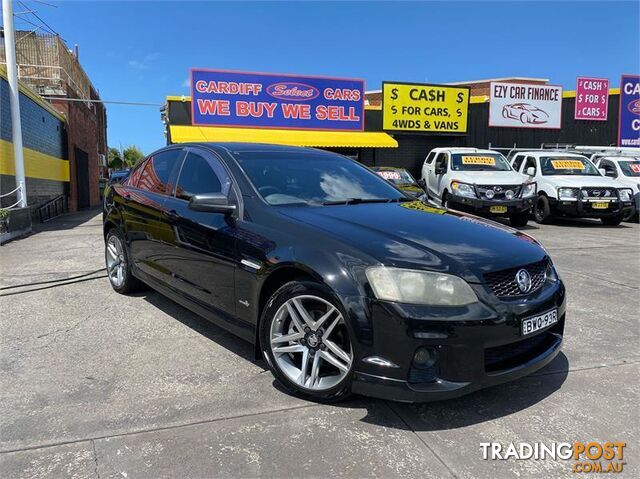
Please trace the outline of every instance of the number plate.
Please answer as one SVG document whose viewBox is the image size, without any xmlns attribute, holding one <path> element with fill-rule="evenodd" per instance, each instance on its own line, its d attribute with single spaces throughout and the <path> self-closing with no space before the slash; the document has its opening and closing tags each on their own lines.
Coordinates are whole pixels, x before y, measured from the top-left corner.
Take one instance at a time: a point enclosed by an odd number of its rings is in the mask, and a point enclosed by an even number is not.
<svg viewBox="0 0 640 479">
<path fill-rule="evenodd" d="M 491 206 L 489 210 L 492 213 L 506 213 L 507 211 L 507 207 L 505 206 Z"/>
<path fill-rule="evenodd" d="M 546 328 L 547 327 L 557 322 L 558 321 L 557 314 L 557 309 L 553 309 L 541 315 L 528 318 L 522 320 L 522 335 L 525 336 Z"/>
<path fill-rule="evenodd" d="M 607 209 L 609 204 L 608 202 L 594 202 L 596 203 L 592 203 L 592 208 L 595 209 Z"/>
</svg>

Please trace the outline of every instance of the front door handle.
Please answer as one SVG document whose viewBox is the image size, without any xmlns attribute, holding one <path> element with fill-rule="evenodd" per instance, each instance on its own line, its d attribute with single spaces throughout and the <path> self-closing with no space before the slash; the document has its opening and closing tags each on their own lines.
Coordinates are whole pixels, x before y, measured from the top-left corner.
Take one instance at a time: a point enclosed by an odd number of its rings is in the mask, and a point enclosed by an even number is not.
<svg viewBox="0 0 640 479">
<path fill-rule="evenodd" d="M 176 211 L 174 210 L 168 210 L 166 213 L 167 219 L 171 221 L 178 221 L 180 217 Z"/>
</svg>

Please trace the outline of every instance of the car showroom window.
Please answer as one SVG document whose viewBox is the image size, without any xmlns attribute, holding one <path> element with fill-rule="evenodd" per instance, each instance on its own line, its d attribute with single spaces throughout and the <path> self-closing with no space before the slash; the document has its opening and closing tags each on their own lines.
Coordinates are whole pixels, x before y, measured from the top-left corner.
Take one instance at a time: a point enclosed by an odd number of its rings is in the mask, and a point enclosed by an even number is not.
<svg viewBox="0 0 640 479">
<path fill-rule="evenodd" d="M 171 194 L 173 189 L 173 185 L 169 184 L 171 178 L 171 174 L 182 152 L 180 149 L 172 149 L 170 150 L 162 151 L 149 157 L 140 175 L 137 186 L 140 189 L 160 194 Z"/>
<path fill-rule="evenodd" d="M 189 152 L 186 157 L 182 166 L 177 183 L 176 193 L 176 197 L 188 201 L 193 195 L 209 193 L 219 193 L 228 194 L 231 186 L 231 181 L 229 176 L 220 162 L 214 159 L 208 160 L 199 154 L 193 152 Z"/>
</svg>

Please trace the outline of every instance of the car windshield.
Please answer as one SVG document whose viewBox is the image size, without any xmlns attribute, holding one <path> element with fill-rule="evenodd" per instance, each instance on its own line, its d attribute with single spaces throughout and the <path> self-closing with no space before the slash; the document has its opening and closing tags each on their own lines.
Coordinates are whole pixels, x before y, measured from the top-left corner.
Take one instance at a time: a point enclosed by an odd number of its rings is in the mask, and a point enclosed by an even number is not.
<svg viewBox="0 0 640 479">
<path fill-rule="evenodd" d="M 384 170 L 374 170 L 379 176 L 396 185 L 412 184 L 416 183 L 414 179 L 409 172 L 403 169 L 390 169 Z"/>
<path fill-rule="evenodd" d="M 589 161 L 585 158 L 566 156 L 549 156 L 545 157 L 541 157 L 540 162 L 542 174 L 546 176 L 559 175 L 592 176 L 601 176 L 596 167 Z"/>
<path fill-rule="evenodd" d="M 505 157 L 501 154 L 497 153 L 452 153 L 451 169 L 455 171 L 511 171 L 512 169 Z"/>
<path fill-rule="evenodd" d="M 242 152 L 235 155 L 236 159 L 264 200 L 271 205 L 316 205 L 351 204 L 367 202 L 387 202 L 408 200 L 405 195 L 368 169 L 354 161 L 336 154 L 308 151 L 310 152 Z"/>
<path fill-rule="evenodd" d="M 622 172 L 625 176 L 634 177 L 640 177 L 640 159 L 629 159 L 631 160 L 618 161 L 618 163 Z"/>
</svg>

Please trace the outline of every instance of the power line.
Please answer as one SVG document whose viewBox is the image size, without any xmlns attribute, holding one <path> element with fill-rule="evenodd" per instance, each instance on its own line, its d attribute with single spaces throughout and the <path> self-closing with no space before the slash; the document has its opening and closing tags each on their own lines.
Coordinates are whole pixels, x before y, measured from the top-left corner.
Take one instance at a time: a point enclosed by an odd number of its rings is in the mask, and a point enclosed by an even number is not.
<svg viewBox="0 0 640 479">
<path fill-rule="evenodd" d="M 51 27 L 34 11 L 30 13 L 33 15 L 48 28 L 51 33 L 55 35 L 59 34 Z M 29 10 L 29 6 L 28 8 L 22 1 L 18 0 L 18 3 L 23 7 L 28 10 Z"/>
<path fill-rule="evenodd" d="M 156 103 L 138 102 L 115 100 L 105 100 L 91 99 L 75 98 L 59 97 L 43 96 L 42 98 L 49 100 L 77 102 L 90 103 L 119 104 L 125 105 L 146 106 L 161 107 L 165 104 Z"/>
</svg>

